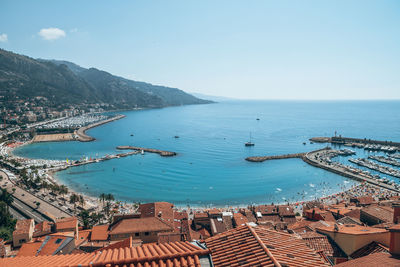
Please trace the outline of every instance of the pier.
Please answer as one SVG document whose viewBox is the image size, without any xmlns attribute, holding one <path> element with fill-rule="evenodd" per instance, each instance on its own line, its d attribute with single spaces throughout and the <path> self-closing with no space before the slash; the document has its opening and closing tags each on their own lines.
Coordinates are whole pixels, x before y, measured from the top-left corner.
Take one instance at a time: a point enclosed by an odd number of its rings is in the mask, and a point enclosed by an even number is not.
<svg viewBox="0 0 400 267">
<path fill-rule="evenodd" d="M 246 158 L 247 161 L 254 162 L 261 162 L 269 160 L 287 159 L 290 158 L 301 158 L 306 154 L 304 153 L 296 153 L 294 154 L 277 155 L 273 156 L 258 156 L 250 157 Z"/>
<path fill-rule="evenodd" d="M 156 153 L 164 157 L 176 156 L 177 154 L 176 152 L 166 151 L 155 149 L 139 147 L 129 146 L 118 146 L 117 149 L 122 150 L 131 150 L 142 151 L 152 153 Z"/>
<path fill-rule="evenodd" d="M 400 142 L 385 141 L 375 140 L 364 138 L 365 139 L 355 138 L 337 136 L 333 136 L 335 137 L 314 137 L 309 140 L 313 142 L 324 143 L 340 144 L 353 143 L 364 144 L 366 145 L 371 144 L 376 145 L 393 146 L 399 148 L 400 148 Z"/>
</svg>

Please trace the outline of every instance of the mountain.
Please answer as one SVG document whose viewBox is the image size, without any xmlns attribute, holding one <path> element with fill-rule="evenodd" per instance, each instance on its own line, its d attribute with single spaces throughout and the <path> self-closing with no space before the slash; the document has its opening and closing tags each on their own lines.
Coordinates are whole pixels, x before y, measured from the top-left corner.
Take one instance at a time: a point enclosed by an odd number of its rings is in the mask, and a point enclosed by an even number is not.
<svg viewBox="0 0 400 267">
<path fill-rule="evenodd" d="M 177 105 L 200 104 L 210 103 L 210 101 L 203 100 L 190 95 L 178 89 L 153 85 L 146 83 L 133 81 L 112 75 L 106 72 L 92 68 L 88 69 L 83 68 L 71 62 L 63 61 L 35 59 L 0 49 L 0 90 L 1 102 L 5 103 L 9 100 L 15 101 L 16 99 L 28 101 L 37 96 L 48 98 L 48 106 L 66 106 L 75 104 L 79 104 L 83 105 L 87 104 L 104 103 L 109 104 L 111 108 L 159 107 Z"/>
<path fill-rule="evenodd" d="M 120 90 L 124 92 L 129 92 L 129 90 L 137 90 L 149 95 L 156 96 L 162 99 L 165 106 L 174 106 L 192 104 L 199 104 L 212 103 L 212 101 L 200 99 L 179 89 L 169 87 L 154 85 L 148 83 L 130 80 L 118 76 L 112 75 L 106 72 L 94 68 L 86 69 L 79 66 L 71 62 L 56 60 L 49 60 L 53 63 L 59 65 L 66 65 L 78 76 L 82 78 L 93 86 L 100 88 L 106 95 L 108 90 L 116 92 Z M 109 92 L 107 94 L 115 95 Z"/>
</svg>

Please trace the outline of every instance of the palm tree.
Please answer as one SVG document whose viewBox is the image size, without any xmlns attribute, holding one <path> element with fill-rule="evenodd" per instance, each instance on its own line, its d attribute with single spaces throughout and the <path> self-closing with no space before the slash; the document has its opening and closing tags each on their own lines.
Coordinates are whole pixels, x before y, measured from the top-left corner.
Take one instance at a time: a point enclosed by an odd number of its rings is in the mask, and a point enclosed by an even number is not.
<svg viewBox="0 0 400 267">
<path fill-rule="evenodd" d="M 79 195 L 78 198 L 78 200 L 82 207 L 83 209 L 85 202 L 84 197 L 81 195 Z"/>
<path fill-rule="evenodd" d="M 76 210 L 76 203 L 79 199 L 79 198 L 76 194 L 72 194 L 70 197 L 70 198 L 69 202 L 74 205 L 74 210 Z"/>
<path fill-rule="evenodd" d="M 36 209 L 38 209 L 41 203 L 37 201 L 36 204 Z"/>
<path fill-rule="evenodd" d="M 106 194 L 105 193 L 101 193 L 99 197 L 100 199 L 103 203 L 103 205 L 106 198 Z"/>
</svg>

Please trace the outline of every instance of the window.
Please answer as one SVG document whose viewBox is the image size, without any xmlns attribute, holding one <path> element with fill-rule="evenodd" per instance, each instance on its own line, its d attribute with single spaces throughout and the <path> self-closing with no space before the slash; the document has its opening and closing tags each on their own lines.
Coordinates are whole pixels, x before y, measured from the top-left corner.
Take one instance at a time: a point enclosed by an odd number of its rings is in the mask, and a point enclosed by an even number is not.
<svg viewBox="0 0 400 267">
<path fill-rule="evenodd" d="M 145 232 L 145 236 L 148 236 L 149 234 L 149 232 Z"/>
<path fill-rule="evenodd" d="M 58 238 L 55 242 L 55 244 L 59 244 L 63 239 Z"/>
<path fill-rule="evenodd" d="M 138 237 L 139 235 L 139 233 L 135 233 L 135 237 Z"/>
</svg>

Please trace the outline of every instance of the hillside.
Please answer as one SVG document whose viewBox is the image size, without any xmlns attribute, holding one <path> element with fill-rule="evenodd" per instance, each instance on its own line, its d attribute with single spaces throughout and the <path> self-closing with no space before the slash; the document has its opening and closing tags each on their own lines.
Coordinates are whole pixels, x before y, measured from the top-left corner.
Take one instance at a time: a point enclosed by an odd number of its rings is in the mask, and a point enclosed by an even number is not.
<svg viewBox="0 0 400 267">
<path fill-rule="evenodd" d="M 202 100 L 186 93 L 178 89 L 154 85 L 142 82 L 138 82 L 111 75 L 110 73 L 92 68 L 86 69 L 68 61 L 64 61 L 35 59 L 0 49 L 0 95 L 3 97 L 1 102 L 5 103 L 9 100 L 19 99 L 25 101 L 39 96 L 47 98 L 49 106 L 63 106 L 77 104 L 104 103 L 109 104 L 111 108 L 159 107 L 178 105 L 199 104 L 211 103 L 210 101 Z"/>
</svg>

